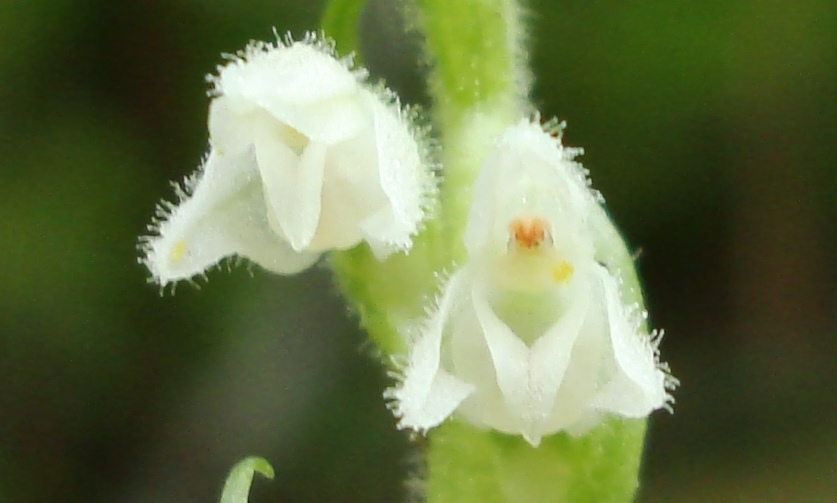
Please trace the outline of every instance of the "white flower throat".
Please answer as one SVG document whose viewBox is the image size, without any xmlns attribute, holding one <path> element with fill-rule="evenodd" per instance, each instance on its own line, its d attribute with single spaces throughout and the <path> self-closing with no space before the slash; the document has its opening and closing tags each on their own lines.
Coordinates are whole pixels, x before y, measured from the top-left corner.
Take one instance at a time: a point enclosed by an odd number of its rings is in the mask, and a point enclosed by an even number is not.
<svg viewBox="0 0 837 503">
<path fill-rule="evenodd" d="M 567 296 L 574 273 L 574 266 L 558 252 L 553 241 L 550 224 L 541 217 L 529 215 L 513 219 L 509 224 L 509 235 L 507 251 L 495 259 L 490 267 L 490 280 L 486 292 L 487 300 L 501 320 L 505 320 L 524 343 L 530 345 L 560 316 L 562 299 Z"/>
</svg>

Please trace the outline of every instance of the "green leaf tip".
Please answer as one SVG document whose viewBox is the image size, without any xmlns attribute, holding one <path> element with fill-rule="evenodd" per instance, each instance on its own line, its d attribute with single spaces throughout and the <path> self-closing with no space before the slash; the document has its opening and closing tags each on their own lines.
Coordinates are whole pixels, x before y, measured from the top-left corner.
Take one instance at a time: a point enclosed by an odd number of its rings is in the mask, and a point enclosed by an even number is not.
<svg viewBox="0 0 837 503">
<path fill-rule="evenodd" d="M 274 470 L 268 461 L 260 457 L 247 457 L 239 462 L 231 469 L 224 485 L 223 491 L 220 499 L 220 503 L 247 503 L 250 487 L 252 483 L 253 477 L 256 472 L 269 479 L 274 479 Z"/>
</svg>

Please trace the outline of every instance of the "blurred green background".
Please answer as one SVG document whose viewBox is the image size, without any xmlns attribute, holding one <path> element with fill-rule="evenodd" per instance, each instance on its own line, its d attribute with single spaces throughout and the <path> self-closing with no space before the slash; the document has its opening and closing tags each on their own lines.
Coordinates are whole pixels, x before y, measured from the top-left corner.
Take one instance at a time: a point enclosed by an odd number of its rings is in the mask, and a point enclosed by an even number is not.
<svg viewBox="0 0 837 503">
<path fill-rule="evenodd" d="M 269 0 L 1 0 L 0 5 L 0 485 L 0 502 L 216 502 L 228 468 L 246 454 L 260 454 L 273 462 L 278 478 L 255 485 L 251 502 L 398 502 L 409 496 L 402 480 L 421 466 L 405 435 L 397 432 L 379 394 L 388 381 L 322 268 L 291 278 L 272 277 L 247 266 L 212 272 L 209 284 L 178 286 L 176 295 L 161 295 L 137 261 L 136 244 L 160 198 L 173 195 L 168 182 L 192 173 L 206 148 L 204 75 L 250 39 L 272 39 L 272 27 L 299 35 L 318 26 L 321 2 Z M 659 412 L 652 417 L 640 502 L 837 502 L 837 273 L 837 203 L 837 3 L 832 0 L 531 0 L 535 101 L 545 114 L 568 120 L 567 144 L 585 147 L 584 161 L 633 247 L 642 249 L 640 263 L 654 324 L 667 330 L 662 353 L 682 382 L 674 416 Z M 373 1 L 364 13 L 364 43 L 372 72 L 400 90 L 408 101 L 427 102 L 413 44 L 404 39 L 390 1 Z"/>
</svg>

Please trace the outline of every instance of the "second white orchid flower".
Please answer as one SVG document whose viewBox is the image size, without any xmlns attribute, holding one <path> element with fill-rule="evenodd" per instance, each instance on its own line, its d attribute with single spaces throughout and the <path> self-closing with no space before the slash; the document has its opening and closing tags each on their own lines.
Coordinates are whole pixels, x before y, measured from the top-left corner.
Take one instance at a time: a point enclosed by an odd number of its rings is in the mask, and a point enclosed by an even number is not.
<svg viewBox="0 0 837 503">
<path fill-rule="evenodd" d="M 600 210 L 601 197 L 591 189 L 583 168 L 572 160 L 580 151 L 562 147 L 560 139 L 543 130 L 539 124 L 524 120 L 504 133 L 486 162 L 474 188 L 473 202 L 464 238 L 469 260 L 448 281 L 435 309 L 413 339 L 400 382 L 387 393 L 401 426 L 425 432 L 453 414 L 477 426 L 523 436 L 531 445 L 538 445 L 542 437 L 556 432 L 584 433 L 610 414 L 639 419 L 672 400 L 665 389 L 674 382 L 658 359 L 655 337 L 644 330 L 644 313 L 636 306 L 625 305 L 620 295 L 620 277 L 596 260 L 590 216 Z"/>
<path fill-rule="evenodd" d="M 178 205 L 163 205 L 158 223 L 144 245 L 144 262 L 160 285 L 198 275 L 230 255 L 242 256 L 273 272 L 289 275 L 311 266 L 323 252 L 367 243 L 379 258 L 409 248 L 435 191 L 435 181 L 419 131 L 393 94 L 382 87 L 367 86 L 365 70 L 352 70 L 349 61 L 336 59 L 330 46 L 310 35 L 300 42 L 254 43 L 224 66 L 210 80 L 214 86 L 208 121 L 210 150 L 199 173 L 187 180 Z"/>
</svg>

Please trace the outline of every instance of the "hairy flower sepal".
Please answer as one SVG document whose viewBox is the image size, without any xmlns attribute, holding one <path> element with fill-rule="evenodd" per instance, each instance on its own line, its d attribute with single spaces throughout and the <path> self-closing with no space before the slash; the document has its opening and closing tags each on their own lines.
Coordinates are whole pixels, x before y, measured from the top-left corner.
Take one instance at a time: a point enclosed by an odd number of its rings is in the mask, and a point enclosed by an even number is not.
<svg viewBox="0 0 837 503">
<path fill-rule="evenodd" d="M 425 152 L 411 118 L 389 90 L 365 85 L 366 71 L 352 70 L 349 61 L 336 59 L 330 46 L 310 35 L 302 42 L 253 43 L 210 78 L 213 86 L 208 122 L 210 150 L 198 174 L 186 182 L 179 205 L 164 206 L 156 234 L 147 240 L 145 262 L 160 285 L 197 275 L 229 255 L 240 255 L 275 273 L 288 274 L 310 267 L 324 251 L 348 249 L 366 241 L 379 258 L 409 248 L 435 187 L 433 173 L 424 161 Z"/>
<path fill-rule="evenodd" d="M 588 217 L 599 208 L 601 197 L 590 189 L 584 171 L 573 159 L 579 151 L 565 148 L 538 125 L 525 121 L 508 129 L 491 153 L 475 185 L 474 198 L 465 234 L 468 262 L 450 277 L 435 309 L 414 339 L 400 384 L 389 392 L 402 427 L 426 431 L 453 414 L 476 426 L 522 436 L 536 447 L 543 436 L 562 431 L 578 436 L 598 424 L 609 414 L 638 419 L 667 404 L 667 375 L 657 362 L 656 342 L 644 330 L 640 306 L 626 306 L 620 295 L 619 277 L 597 261 Z"/>
</svg>

